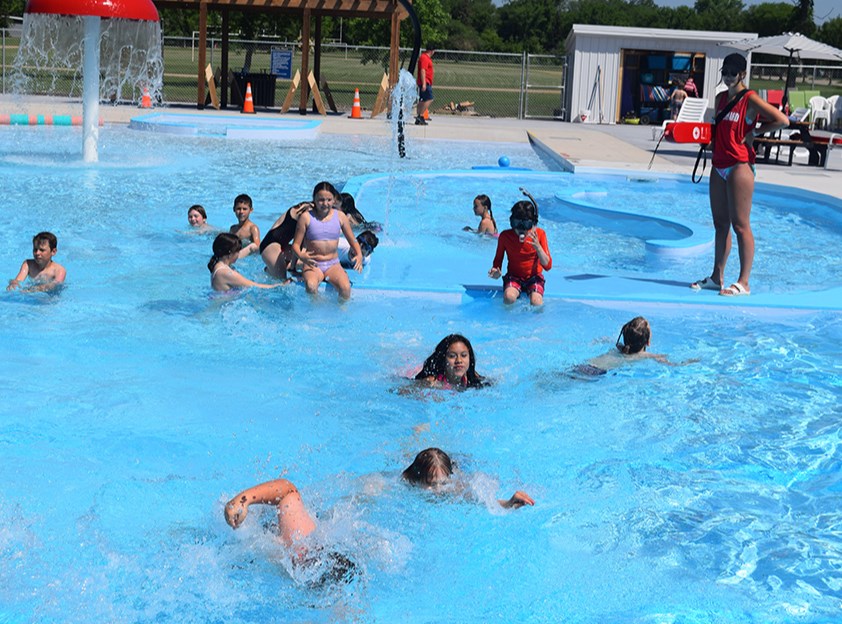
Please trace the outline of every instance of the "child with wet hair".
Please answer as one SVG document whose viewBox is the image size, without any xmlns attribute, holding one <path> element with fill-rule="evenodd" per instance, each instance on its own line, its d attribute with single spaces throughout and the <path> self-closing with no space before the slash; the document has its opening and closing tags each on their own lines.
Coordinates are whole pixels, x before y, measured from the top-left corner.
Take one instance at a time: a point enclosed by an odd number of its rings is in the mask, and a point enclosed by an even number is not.
<svg viewBox="0 0 842 624">
<path fill-rule="evenodd" d="M 650 353 L 647 350 L 651 342 L 651 328 L 649 322 L 643 316 L 638 316 L 623 325 L 621 329 L 615 344 L 616 348 L 603 355 L 593 358 L 586 363 L 575 366 L 570 372 L 571 376 L 578 378 L 591 378 L 606 374 L 610 370 L 635 360 L 652 359 L 670 366 L 679 366 L 697 362 L 697 358 L 678 363 L 671 362 L 666 355 Z"/>
<path fill-rule="evenodd" d="M 531 305 L 543 305 L 544 283 L 543 271 L 552 269 L 552 259 L 549 252 L 545 230 L 537 227 L 538 219 L 538 211 L 536 201 L 524 188 L 519 189 L 528 197 L 530 201 L 519 201 L 514 204 L 511 210 L 510 222 L 511 228 L 500 233 L 493 265 L 488 274 L 493 280 L 502 276 L 502 264 L 504 255 L 508 257 L 507 273 L 503 276 L 504 300 L 505 304 L 513 304 L 523 292 L 529 293 Z"/>
<path fill-rule="evenodd" d="M 237 235 L 230 233 L 219 233 L 213 243 L 213 254 L 208 263 L 208 269 L 211 273 L 211 286 L 216 291 L 225 292 L 235 288 L 257 287 L 262 288 L 276 288 L 284 284 L 261 284 L 248 279 L 236 271 L 233 267 L 234 263 L 239 259 L 242 248 L 242 242 Z"/>
<path fill-rule="evenodd" d="M 363 266 L 368 265 L 372 253 L 379 243 L 379 239 L 373 231 L 369 230 L 365 230 L 356 236 L 357 241 L 363 254 Z M 344 268 L 353 268 L 355 260 L 353 253 L 347 240 L 344 237 L 339 239 L 337 251 L 340 263 Z"/>
<path fill-rule="evenodd" d="M 435 447 L 431 447 L 418 453 L 411 465 L 402 472 L 402 478 L 409 483 L 427 488 L 434 488 L 450 481 L 454 474 L 455 464 L 445 452 Z M 526 505 L 534 506 L 534 501 L 527 493 L 517 490 L 509 499 L 498 499 L 498 503 L 504 508 L 511 509 L 516 509 Z"/>
<path fill-rule="evenodd" d="M 481 219 L 475 231 L 471 226 L 466 226 L 463 230 L 474 232 L 481 234 L 497 235 L 498 231 L 491 207 L 491 200 L 486 194 L 480 194 L 475 197 L 473 201 L 473 213 Z"/>
<path fill-rule="evenodd" d="M 7 291 L 18 289 L 28 277 L 32 285 L 22 290 L 26 292 L 52 291 L 64 283 L 66 276 L 66 269 L 52 259 L 57 253 L 57 237 L 50 232 L 40 232 L 33 237 L 32 242 L 33 258 L 24 260 L 16 277 L 10 280 L 7 286 Z"/>
<path fill-rule="evenodd" d="M 253 202 L 251 197 L 246 194 L 240 194 L 234 199 L 233 211 L 239 222 L 230 227 L 229 233 L 237 235 L 240 239 L 242 244 L 242 248 L 240 254 L 241 258 L 256 252 L 259 250 L 260 240 L 260 231 L 257 225 L 249 219 L 253 211 Z"/>
<path fill-rule="evenodd" d="M 471 343 L 467 338 L 459 334 L 450 334 L 441 340 L 436 346 L 434 351 L 425 361 L 420 372 L 415 376 L 415 380 L 425 382 L 432 387 L 465 389 L 483 387 L 486 383 L 483 376 L 479 375 L 475 369 L 476 360 Z"/>
<path fill-rule="evenodd" d="M 259 484 L 246 489 L 234 496 L 224 507 L 225 520 L 234 529 L 241 527 L 248 513 L 249 506 L 255 504 L 276 506 L 279 538 L 282 544 L 288 549 L 295 578 L 307 578 L 306 585 L 317 587 L 327 584 L 350 583 L 357 573 L 357 566 L 349 557 L 335 549 L 325 547 L 307 539 L 317 528 L 316 522 L 304 505 L 301 495 L 295 485 L 288 480 L 281 478 Z"/>
</svg>

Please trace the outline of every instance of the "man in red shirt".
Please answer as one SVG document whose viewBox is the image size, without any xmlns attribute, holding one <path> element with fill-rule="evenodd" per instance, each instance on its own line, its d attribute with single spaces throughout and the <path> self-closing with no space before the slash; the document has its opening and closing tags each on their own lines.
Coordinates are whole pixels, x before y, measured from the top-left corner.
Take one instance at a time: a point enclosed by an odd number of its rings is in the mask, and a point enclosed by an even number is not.
<svg viewBox="0 0 842 624">
<path fill-rule="evenodd" d="M 419 88 L 419 99 L 417 107 L 417 116 L 415 122 L 416 125 L 426 125 L 425 114 L 434 98 L 432 88 L 434 72 L 433 64 L 431 59 L 435 52 L 434 48 L 428 45 L 420 56 L 418 63 L 418 71 L 417 84 Z"/>
</svg>

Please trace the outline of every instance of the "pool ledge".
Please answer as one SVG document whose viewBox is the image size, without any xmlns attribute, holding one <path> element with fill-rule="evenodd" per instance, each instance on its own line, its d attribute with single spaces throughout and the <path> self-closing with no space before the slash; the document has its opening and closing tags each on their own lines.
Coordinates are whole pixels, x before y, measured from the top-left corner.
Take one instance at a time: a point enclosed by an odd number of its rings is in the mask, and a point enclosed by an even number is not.
<svg viewBox="0 0 842 624">
<path fill-rule="evenodd" d="M 556 194 L 556 197 L 569 212 L 563 216 L 569 219 L 575 215 L 577 221 L 621 234 L 645 239 L 645 247 L 648 252 L 666 257 L 683 257 L 696 255 L 710 251 L 714 242 L 714 233 L 712 228 L 681 220 L 650 216 L 636 211 L 603 208 L 588 202 L 589 198 L 609 196 L 608 192 L 581 192 Z M 547 212 L 548 216 L 553 217 L 552 212 Z M 666 238 L 656 238 L 665 234 Z"/>
<path fill-rule="evenodd" d="M 158 112 L 132 118 L 128 127 L 134 130 L 157 132 L 185 136 L 209 136 L 238 139 L 281 140 L 313 140 L 319 134 L 321 120 L 306 120 L 274 119 L 259 117 L 238 117 L 227 115 L 176 114 L 165 112 Z"/>
</svg>

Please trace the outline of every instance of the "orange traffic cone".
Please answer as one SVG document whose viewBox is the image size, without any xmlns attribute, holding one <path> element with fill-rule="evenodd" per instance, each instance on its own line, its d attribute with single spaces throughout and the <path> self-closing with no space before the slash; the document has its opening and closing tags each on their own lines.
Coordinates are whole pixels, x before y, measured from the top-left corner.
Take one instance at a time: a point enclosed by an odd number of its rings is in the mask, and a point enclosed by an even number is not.
<svg viewBox="0 0 842 624">
<path fill-rule="evenodd" d="M 253 114 L 255 113 L 252 94 L 251 86 L 249 81 L 247 84 L 245 98 L 243 106 L 241 113 L 246 113 Z"/>
<path fill-rule="evenodd" d="M 151 98 L 147 86 L 143 86 L 143 92 L 142 97 L 140 105 L 141 108 L 152 108 Z"/>
<path fill-rule="evenodd" d="M 423 115 L 423 116 L 425 120 L 429 120 L 429 116 L 428 109 L 425 109 Z"/>
<path fill-rule="evenodd" d="M 353 103 L 350 118 L 357 119 L 362 119 L 361 106 L 359 94 L 359 90 L 358 87 L 355 91 Z"/>
</svg>

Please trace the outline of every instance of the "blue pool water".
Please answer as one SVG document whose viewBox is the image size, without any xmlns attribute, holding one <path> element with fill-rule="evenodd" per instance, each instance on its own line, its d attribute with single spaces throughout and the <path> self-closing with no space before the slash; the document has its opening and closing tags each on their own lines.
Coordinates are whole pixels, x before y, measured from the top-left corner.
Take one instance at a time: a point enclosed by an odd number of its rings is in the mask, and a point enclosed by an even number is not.
<svg viewBox="0 0 842 624">
<path fill-rule="evenodd" d="M 81 164 L 78 133 L 0 131 L 0 178 L 6 191 L 0 267 L 11 278 L 28 252 L 31 235 L 44 228 L 56 231 L 69 285 L 57 296 L 2 295 L 0 434 L 0 622 L 439 622 L 827 622 L 839 619 L 842 594 L 840 410 L 842 317 L 835 311 L 570 301 L 551 295 L 542 311 L 464 295 L 461 283 L 485 283 L 495 243 L 459 231 L 473 221 L 469 200 L 489 188 L 499 223 L 524 184 L 538 196 L 556 267 L 547 275 L 549 295 L 571 273 L 612 272 L 686 281 L 710 268 L 707 254 L 665 264 L 646 256 L 642 239 L 577 221 L 551 202 L 558 192 L 605 190 L 668 217 L 679 193 L 683 219 L 706 223 L 705 190 L 668 179 L 646 184 L 618 178 L 537 172 L 479 178 L 405 173 L 494 163 L 503 152 L 517 165 L 543 169 L 528 147 L 430 142 L 411 144 L 409 161 L 396 161 L 380 139 L 325 136 L 301 147 L 150 135 L 108 128 L 96 167 Z M 234 223 L 231 202 L 242 191 L 255 197 L 255 220 L 264 232 L 283 208 L 306 196 L 320 178 L 342 182 L 381 170 L 398 172 L 364 187 L 359 197 L 362 213 L 386 225 L 370 266 L 355 282 L 353 301 L 340 307 L 329 291 L 312 301 L 299 286 L 214 299 L 209 292 L 210 239 L 185 233 L 187 206 L 203 202 L 216 226 Z M 223 521 L 222 504 L 240 489 L 281 475 L 295 482 L 318 517 L 323 538 L 351 554 L 362 572 L 352 585 L 339 589 L 309 590 L 289 574 L 267 527 L 273 516 L 253 509 L 246 527 L 234 533 Z M 782 272 L 759 252 L 754 288 L 782 292 L 838 286 L 839 213 L 811 201 L 798 205 L 759 193 L 755 220 L 766 254 L 810 267 Z M 495 382 L 483 391 L 402 393 L 406 381 L 442 336 L 455 331 L 469 336 L 477 353 L 477 370 Z M 568 379 L 564 370 L 612 348 L 619 326 L 639 313 L 653 323 L 652 350 L 691 365 L 670 368 L 647 360 L 588 383 Z M 473 502 L 443 499 L 402 486 L 397 475 L 427 445 L 450 451 L 468 480 Z M 493 502 L 520 488 L 535 497 L 536 507 L 505 513 Z M 263 279 L 259 258 L 237 264 L 250 278 Z"/>
</svg>

